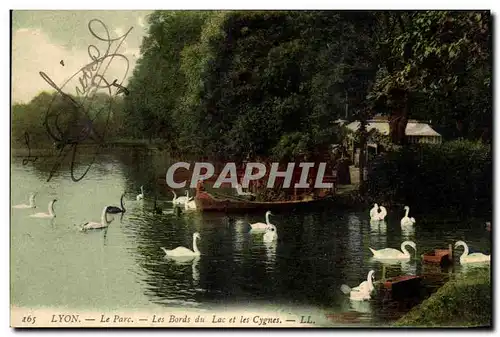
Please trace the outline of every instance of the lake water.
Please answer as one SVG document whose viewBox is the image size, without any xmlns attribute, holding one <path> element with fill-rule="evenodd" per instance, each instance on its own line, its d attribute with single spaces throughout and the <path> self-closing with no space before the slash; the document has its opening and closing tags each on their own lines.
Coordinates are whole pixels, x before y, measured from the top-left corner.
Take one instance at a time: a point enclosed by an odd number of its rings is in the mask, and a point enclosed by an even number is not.
<svg viewBox="0 0 500 337">
<path fill-rule="evenodd" d="M 322 326 L 346 324 L 363 325 L 382 325 L 395 319 L 408 309 L 396 304 L 382 306 L 374 300 L 360 305 L 352 304 L 340 290 L 342 284 L 356 286 L 365 279 L 370 269 L 375 270 L 375 279 L 382 278 L 383 264 L 372 260 L 369 248 L 399 248 L 402 241 L 410 239 L 417 243 L 417 255 L 435 248 L 444 248 L 458 240 L 464 240 L 472 250 L 490 253 L 490 233 L 485 230 L 484 219 L 464 219 L 458 222 L 449 222 L 434 216 L 429 220 L 418 212 L 418 205 L 413 205 L 409 213 L 418 220 L 413 233 L 402 233 L 399 221 L 405 211 L 390 208 L 386 226 L 370 226 L 368 211 L 349 211 L 328 204 L 323 210 L 277 213 L 270 219 L 278 228 L 279 241 L 273 246 L 265 246 L 261 235 L 249 233 L 249 222 L 265 221 L 264 214 L 231 215 L 202 213 L 153 215 L 153 193 L 158 195 L 158 204 L 166 212 L 172 211 L 170 192 L 154 185 L 155 179 L 165 173 L 169 163 L 164 153 L 135 149 L 109 149 L 99 156 L 84 179 L 78 182 L 71 181 L 68 163 L 62 165 L 58 174 L 46 183 L 52 162 L 49 158 L 41 157 L 34 163 L 22 164 L 22 158 L 13 156 L 11 166 L 11 204 L 27 203 L 29 192 L 38 192 L 36 213 L 46 211 L 48 202 L 56 197 L 55 219 L 29 218 L 34 211 L 29 209 L 11 209 L 11 305 L 19 307 L 53 307 L 73 309 L 126 310 L 177 308 L 208 310 L 216 308 L 275 308 L 299 315 L 310 315 Z M 99 221 L 102 208 L 107 205 L 118 205 L 121 193 L 126 192 L 124 217 L 117 214 L 107 230 L 81 232 L 76 225 L 89 221 Z M 173 248 L 181 245 L 192 249 L 192 235 L 195 231 L 200 233 L 199 248 L 202 256 L 190 263 L 179 263 L 166 259 L 160 247 Z M 386 277 L 407 274 L 420 274 L 423 268 L 418 258 L 407 263 L 385 268 Z M 145 188 L 145 201 L 135 201 L 141 185 Z M 454 272 L 461 272 L 458 260 L 461 250 L 455 254 Z M 324 315 L 337 314 L 336 319 Z"/>
</svg>

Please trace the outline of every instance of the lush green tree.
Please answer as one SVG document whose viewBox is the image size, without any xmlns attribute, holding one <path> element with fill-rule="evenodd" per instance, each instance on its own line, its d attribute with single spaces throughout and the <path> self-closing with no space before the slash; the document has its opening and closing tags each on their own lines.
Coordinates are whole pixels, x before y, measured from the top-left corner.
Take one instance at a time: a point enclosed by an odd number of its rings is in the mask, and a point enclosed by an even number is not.
<svg viewBox="0 0 500 337">
<path fill-rule="evenodd" d="M 491 49 L 490 12 L 485 12 L 418 11 L 420 12 L 379 12 L 378 17 L 377 33 L 380 70 L 371 96 L 375 104 L 375 110 L 390 114 L 391 137 L 394 143 L 400 144 L 404 142 L 404 133 L 409 116 L 414 115 L 430 120 L 439 125 L 456 126 L 462 137 L 467 135 L 467 129 L 472 128 L 471 136 L 477 136 L 485 131 L 491 120 L 491 95 L 490 91 L 491 75 L 490 59 Z"/>
<path fill-rule="evenodd" d="M 138 61 L 128 87 L 130 94 L 125 99 L 125 108 L 127 112 L 127 128 L 132 136 L 139 137 L 162 137 L 168 144 L 175 145 L 177 137 L 172 121 L 176 112 L 184 98 L 187 84 L 184 74 L 181 70 L 181 52 L 186 46 L 198 40 L 203 22 L 211 12 L 197 11 L 156 11 L 147 18 L 149 26 L 148 33 L 143 40 L 141 47 L 141 57 Z"/>
<path fill-rule="evenodd" d="M 189 87 L 182 116 L 178 116 L 177 121 L 189 120 L 182 138 L 186 148 L 206 153 L 235 156 L 239 158 L 262 156 L 283 159 L 311 154 L 325 152 L 331 144 L 339 142 L 341 133 L 334 121 L 345 114 L 346 99 L 361 106 L 370 82 L 375 74 L 369 45 L 373 16 L 350 13 L 294 11 L 236 12 L 218 12 L 205 23 L 199 43 L 189 46 L 183 53 L 183 68 L 188 79 Z"/>
<path fill-rule="evenodd" d="M 86 105 L 79 97 L 69 96 L 75 102 L 82 104 L 86 108 L 77 107 L 71 100 L 64 98 L 59 94 L 43 92 L 36 96 L 27 104 L 13 104 L 12 109 L 12 122 L 11 126 L 12 136 L 12 144 L 16 146 L 25 144 L 25 133 L 29 135 L 31 148 L 52 146 L 55 140 L 65 142 L 73 140 L 86 138 L 90 141 L 106 141 L 115 137 L 119 137 L 124 128 L 123 99 L 119 96 L 112 96 L 102 93 L 96 94 L 91 101 L 87 100 Z M 82 131 L 87 124 L 94 132 L 91 137 L 83 137 Z"/>
</svg>

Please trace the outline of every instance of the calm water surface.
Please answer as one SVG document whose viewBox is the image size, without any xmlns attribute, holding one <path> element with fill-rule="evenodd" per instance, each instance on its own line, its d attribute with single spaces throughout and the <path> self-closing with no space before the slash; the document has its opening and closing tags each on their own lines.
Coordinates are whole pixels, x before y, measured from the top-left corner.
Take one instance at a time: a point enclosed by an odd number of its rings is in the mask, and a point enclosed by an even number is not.
<svg viewBox="0 0 500 337">
<path fill-rule="evenodd" d="M 261 235 L 249 233 L 249 222 L 265 221 L 264 214 L 232 215 L 200 213 L 156 215 L 152 213 L 154 194 L 158 195 L 158 203 L 165 212 L 171 212 L 172 206 L 168 202 L 172 197 L 167 190 L 154 186 L 155 177 L 164 174 L 169 164 L 164 155 L 140 150 L 120 149 L 100 155 L 85 178 L 77 183 L 71 181 L 67 164 L 62 166 L 59 174 L 46 183 L 50 167 L 43 157 L 35 164 L 23 165 L 19 156 L 12 159 L 11 204 L 27 203 L 29 192 L 38 191 L 36 212 L 46 211 L 48 202 L 56 197 L 55 219 L 29 218 L 30 209 L 11 209 L 11 305 L 26 307 L 53 307 L 77 309 L 124 310 L 166 308 L 184 308 L 206 310 L 223 307 L 272 308 L 318 317 L 318 324 L 341 324 L 332 319 L 321 322 L 319 318 L 329 314 L 355 313 L 355 324 L 383 324 L 398 317 L 406 310 L 395 304 L 382 308 L 371 302 L 352 304 L 340 290 L 342 283 L 355 286 L 365 279 L 369 270 L 374 268 L 376 279 L 381 279 L 383 270 L 387 277 L 404 274 L 418 274 L 423 271 L 419 260 L 384 268 L 381 263 L 372 260 L 368 247 L 379 249 L 388 247 L 399 248 L 402 241 L 409 239 L 417 242 L 418 256 L 426 250 L 443 247 L 458 240 L 464 240 L 472 250 L 490 253 L 490 234 L 484 230 L 484 219 L 464 219 L 459 222 L 450 222 L 434 217 L 430 221 L 413 206 L 409 213 L 418 219 L 413 233 L 402 233 L 399 222 L 404 210 L 389 210 L 387 225 L 374 227 L 369 224 L 368 211 L 358 212 L 348 211 L 331 206 L 309 212 L 278 213 L 270 219 L 278 228 L 279 242 L 270 246 L 265 245 Z M 80 232 L 76 226 L 87 221 L 99 221 L 102 208 L 107 205 L 118 205 L 122 191 L 126 193 L 125 204 L 127 211 L 124 216 L 114 215 L 114 219 L 107 230 Z M 160 247 L 171 249 L 178 246 L 192 247 L 192 235 L 196 231 L 201 235 L 198 245 L 202 255 L 192 262 L 180 263 L 166 259 Z M 142 184 L 145 189 L 145 201 L 134 200 Z M 454 272 L 462 272 L 456 262 Z M 457 262 L 460 251 L 454 255 Z"/>
</svg>

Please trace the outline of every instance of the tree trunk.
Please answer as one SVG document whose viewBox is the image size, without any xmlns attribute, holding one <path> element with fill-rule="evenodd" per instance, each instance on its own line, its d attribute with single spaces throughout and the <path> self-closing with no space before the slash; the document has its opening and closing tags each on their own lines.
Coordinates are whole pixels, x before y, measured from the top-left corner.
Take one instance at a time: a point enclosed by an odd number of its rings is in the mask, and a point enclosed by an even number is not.
<svg viewBox="0 0 500 337">
<path fill-rule="evenodd" d="M 403 109 L 394 109 L 389 119 L 390 137 L 393 144 L 402 145 L 406 144 L 406 135 L 405 131 L 407 126 L 408 121 L 407 112 L 406 113 L 407 108 Z"/>
<path fill-rule="evenodd" d="M 391 140 L 393 144 L 400 145 L 404 145 L 406 142 L 406 128 L 408 121 L 408 113 L 410 102 L 410 97 L 409 92 L 405 89 L 395 88 L 390 92 L 391 99 L 394 103 L 392 105 L 391 114 L 389 118 L 389 131 Z"/>
</svg>

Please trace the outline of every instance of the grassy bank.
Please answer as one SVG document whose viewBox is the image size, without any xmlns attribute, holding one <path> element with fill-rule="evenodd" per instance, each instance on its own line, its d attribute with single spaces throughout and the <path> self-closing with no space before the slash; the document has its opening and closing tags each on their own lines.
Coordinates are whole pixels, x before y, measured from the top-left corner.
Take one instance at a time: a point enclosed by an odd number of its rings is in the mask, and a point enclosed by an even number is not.
<svg viewBox="0 0 500 337">
<path fill-rule="evenodd" d="M 404 316 L 394 324 L 398 327 L 491 327 L 492 321 L 492 307 L 490 269 L 481 269 L 462 275 L 457 275 L 455 279 L 451 280 L 430 297 L 419 305 L 413 308 Z"/>
</svg>

